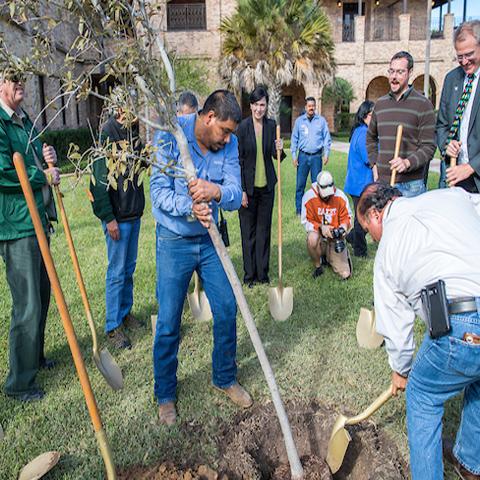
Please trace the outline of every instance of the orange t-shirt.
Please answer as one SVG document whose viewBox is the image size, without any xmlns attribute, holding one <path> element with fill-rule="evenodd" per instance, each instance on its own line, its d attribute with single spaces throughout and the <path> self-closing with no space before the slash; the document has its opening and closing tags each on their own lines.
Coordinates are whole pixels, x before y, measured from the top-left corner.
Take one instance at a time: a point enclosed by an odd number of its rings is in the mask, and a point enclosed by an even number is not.
<svg viewBox="0 0 480 480">
<path fill-rule="evenodd" d="M 342 191 L 335 187 L 335 193 L 326 201 L 320 197 L 317 191 L 317 183 L 313 183 L 312 187 L 304 195 L 302 199 L 302 203 L 301 220 L 307 232 L 314 231 L 318 231 L 320 226 L 324 224 L 328 224 L 337 229 L 342 224 L 347 226 L 347 231 L 351 226 L 352 214 L 348 200 L 346 196 Z"/>
</svg>

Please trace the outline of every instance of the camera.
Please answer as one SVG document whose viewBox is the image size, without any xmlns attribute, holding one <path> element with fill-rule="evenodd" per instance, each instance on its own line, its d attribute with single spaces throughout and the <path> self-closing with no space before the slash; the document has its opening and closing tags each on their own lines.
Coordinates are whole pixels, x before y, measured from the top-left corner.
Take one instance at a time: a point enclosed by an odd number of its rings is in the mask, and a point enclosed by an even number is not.
<svg viewBox="0 0 480 480">
<path fill-rule="evenodd" d="M 336 253 L 340 253 L 343 252 L 346 246 L 344 240 L 345 230 L 342 226 L 338 228 L 332 229 L 332 236 L 334 240 L 334 249 Z"/>
</svg>

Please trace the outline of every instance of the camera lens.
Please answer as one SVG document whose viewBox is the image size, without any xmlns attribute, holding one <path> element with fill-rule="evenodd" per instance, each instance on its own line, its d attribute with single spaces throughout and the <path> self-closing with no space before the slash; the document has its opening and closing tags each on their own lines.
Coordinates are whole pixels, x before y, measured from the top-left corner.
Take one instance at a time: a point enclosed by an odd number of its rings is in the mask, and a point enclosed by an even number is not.
<svg viewBox="0 0 480 480">
<path fill-rule="evenodd" d="M 334 249 L 336 253 L 340 253 L 343 252 L 346 246 L 344 240 L 342 239 L 336 239 L 334 243 Z"/>
</svg>

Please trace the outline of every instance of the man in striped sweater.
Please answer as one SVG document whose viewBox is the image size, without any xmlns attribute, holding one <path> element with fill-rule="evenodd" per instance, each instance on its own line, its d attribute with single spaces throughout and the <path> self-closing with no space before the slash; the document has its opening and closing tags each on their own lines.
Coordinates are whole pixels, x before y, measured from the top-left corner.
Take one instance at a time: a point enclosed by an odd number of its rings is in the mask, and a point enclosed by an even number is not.
<svg viewBox="0 0 480 480">
<path fill-rule="evenodd" d="M 333 271 L 345 280 L 351 276 L 351 265 L 348 250 L 345 245 L 345 235 L 351 227 L 351 211 L 346 195 L 340 190 L 335 187 L 332 175 L 327 171 L 318 173 L 317 180 L 304 195 L 302 201 L 301 220 L 307 232 L 307 250 L 315 266 L 313 277 L 317 279 L 323 272 L 323 266 L 331 264 Z M 344 242 L 339 244 L 338 240 Z"/>
<path fill-rule="evenodd" d="M 432 104 L 423 94 L 415 90 L 409 82 L 413 69 L 413 57 L 407 52 L 401 51 L 394 55 L 391 60 L 388 72 L 390 88 L 390 92 L 377 100 L 367 134 L 367 149 L 370 163 L 374 172 L 374 179 L 389 184 L 393 168 L 397 171 L 395 186 L 400 190 L 405 197 L 412 197 L 425 192 L 424 172 L 433 157 L 436 148 L 435 139 L 435 117 Z M 403 124 L 403 134 L 399 156 L 394 158 L 395 143 L 397 126 Z"/>
</svg>

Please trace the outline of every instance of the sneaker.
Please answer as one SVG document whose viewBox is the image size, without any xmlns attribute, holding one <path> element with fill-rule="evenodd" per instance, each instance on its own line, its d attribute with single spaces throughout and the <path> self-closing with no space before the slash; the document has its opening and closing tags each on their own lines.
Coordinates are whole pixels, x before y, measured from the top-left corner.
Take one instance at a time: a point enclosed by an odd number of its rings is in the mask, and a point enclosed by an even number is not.
<svg viewBox="0 0 480 480">
<path fill-rule="evenodd" d="M 42 369 L 49 370 L 54 369 L 57 363 L 56 361 L 51 359 L 43 358 L 40 362 L 39 368 Z"/>
<path fill-rule="evenodd" d="M 130 340 L 121 327 L 119 327 L 107 333 L 108 340 L 115 349 L 131 349 L 132 345 Z"/>
<path fill-rule="evenodd" d="M 45 394 L 45 392 L 39 388 L 23 394 L 17 395 L 7 395 L 10 396 L 16 400 L 24 402 L 31 402 L 38 401 L 42 400 Z"/>
<path fill-rule="evenodd" d="M 454 455 L 453 452 L 453 442 L 449 439 L 443 437 L 442 442 L 443 457 L 454 467 L 456 472 L 462 479 L 467 480 L 479 480 L 480 476 L 469 471 L 464 467 L 460 463 Z"/>
<path fill-rule="evenodd" d="M 241 407 L 246 409 L 252 406 L 253 401 L 249 393 L 238 383 L 238 382 L 227 388 L 213 387 L 226 394 L 232 402 Z"/>
<path fill-rule="evenodd" d="M 170 401 L 159 405 L 158 412 L 159 422 L 164 425 L 171 426 L 176 423 L 176 416 L 177 416 L 174 402 Z"/>
<path fill-rule="evenodd" d="M 324 271 L 322 266 L 318 266 L 320 267 L 316 267 L 312 275 L 314 279 L 315 279 L 322 275 Z"/>
<path fill-rule="evenodd" d="M 123 322 L 123 326 L 128 329 L 137 329 L 143 327 L 144 327 L 144 322 L 138 320 L 135 316 L 130 313 L 124 317 Z"/>
</svg>

